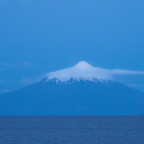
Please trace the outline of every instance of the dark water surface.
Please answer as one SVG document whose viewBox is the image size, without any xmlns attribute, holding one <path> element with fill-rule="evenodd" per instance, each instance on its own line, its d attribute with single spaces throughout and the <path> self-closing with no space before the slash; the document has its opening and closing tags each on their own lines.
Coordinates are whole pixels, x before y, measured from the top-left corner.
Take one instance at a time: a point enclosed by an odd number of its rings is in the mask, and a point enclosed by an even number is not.
<svg viewBox="0 0 144 144">
<path fill-rule="evenodd" d="M 0 117 L 0 144 L 144 144 L 144 116 L 27 116 L 25 117 Z"/>
</svg>

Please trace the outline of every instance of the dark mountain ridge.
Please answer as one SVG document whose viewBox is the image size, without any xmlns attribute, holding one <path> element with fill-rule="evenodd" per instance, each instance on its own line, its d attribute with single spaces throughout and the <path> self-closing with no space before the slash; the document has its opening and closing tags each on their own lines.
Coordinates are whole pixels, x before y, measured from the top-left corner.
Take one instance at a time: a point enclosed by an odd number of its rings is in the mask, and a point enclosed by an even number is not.
<svg viewBox="0 0 144 144">
<path fill-rule="evenodd" d="M 112 81 L 97 81 L 81 80 L 77 81 L 72 79 L 66 82 L 57 81 L 56 78 L 52 80 L 42 80 L 41 82 L 34 84 L 22 89 L 12 92 L 0 95 L 0 115 L 133 115 L 140 114 L 144 112 L 144 94 L 134 89 L 128 87 L 122 84 Z"/>
</svg>

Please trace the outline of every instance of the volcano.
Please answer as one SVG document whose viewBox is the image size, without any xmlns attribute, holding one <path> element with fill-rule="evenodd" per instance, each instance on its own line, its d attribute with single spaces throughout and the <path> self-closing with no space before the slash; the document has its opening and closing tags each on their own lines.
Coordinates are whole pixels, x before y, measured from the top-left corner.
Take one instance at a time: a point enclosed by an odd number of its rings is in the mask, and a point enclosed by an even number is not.
<svg viewBox="0 0 144 144">
<path fill-rule="evenodd" d="M 144 113 L 144 94 L 137 90 L 131 88 L 114 80 L 114 75 L 126 73 L 129 73 L 129 71 L 121 71 L 116 69 L 114 70 L 108 70 L 96 67 L 94 67 L 86 62 L 82 61 L 72 67 L 64 69 L 49 73 L 39 82 L 31 85 L 25 88 L 4 94 L 0 94 L 0 115 L 136 115 Z"/>
</svg>

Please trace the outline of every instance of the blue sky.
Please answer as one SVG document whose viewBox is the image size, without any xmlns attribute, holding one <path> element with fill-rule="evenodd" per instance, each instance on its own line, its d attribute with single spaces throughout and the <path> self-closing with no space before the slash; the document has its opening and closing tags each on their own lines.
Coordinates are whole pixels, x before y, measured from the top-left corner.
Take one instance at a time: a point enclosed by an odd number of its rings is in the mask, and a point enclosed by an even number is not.
<svg viewBox="0 0 144 144">
<path fill-rule="evenodd" d="M 114 68 L 136 70 L 144 71 L 144 1 L 142 0 L 97 0 L 38 0 L 0 0 L 0 92 L 4 92 L 26 86 L 21 82 L 27 79 L 36 79 L 45 73 L 76 64 L 79 60 L 84 60 L 95 66 L 111 69 Z M 144 83 L 139 81 L 134 84 L 129 83 L 144 90 Z"/>
</svg>

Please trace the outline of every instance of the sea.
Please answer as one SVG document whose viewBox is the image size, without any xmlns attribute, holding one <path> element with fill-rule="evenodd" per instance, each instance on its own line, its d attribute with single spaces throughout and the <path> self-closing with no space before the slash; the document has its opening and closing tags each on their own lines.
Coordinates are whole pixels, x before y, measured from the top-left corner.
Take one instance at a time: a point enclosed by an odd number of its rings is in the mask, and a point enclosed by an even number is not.
<svg viewBox="0 0 144 144">
<path fill-rule="evenodd" d="M 144 144 L 144 116 L 0 116 L 0 144 Z"/>
</svg>

